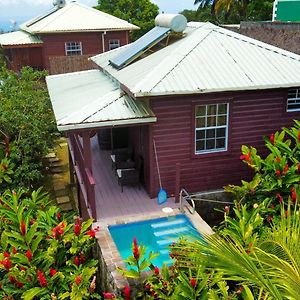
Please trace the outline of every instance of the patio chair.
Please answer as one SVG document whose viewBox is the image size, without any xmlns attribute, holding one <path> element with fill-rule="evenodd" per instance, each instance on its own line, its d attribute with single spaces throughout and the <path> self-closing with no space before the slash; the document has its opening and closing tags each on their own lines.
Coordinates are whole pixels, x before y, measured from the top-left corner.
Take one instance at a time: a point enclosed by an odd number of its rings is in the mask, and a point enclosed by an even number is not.
<svg viewBox="0 0 300 300">
<path fill-rule="evenodd" d="M 129 168 L 134 168 L 135 165 L 132 159 L 133 153 L 133 148 L 134 147 L 130 146 L 126 148 L 121 148 L 115 149 L 113 150 L 111 156 L 112 166 L 112 170 L 122 169 Z"/>
<path fill-rule="evenodd" d="M 121 186 L 121 190 L 123 193 L 123 186 L 126 185 L 138 185 L 139 190 L 141 185 L 140 182 L 140 175 L 142 167 L 142 157 L 139 156 L 136 161 L 135 166 L 134 168 L 122 169 L 117 169 L 118 182 Z"/>
</svg>

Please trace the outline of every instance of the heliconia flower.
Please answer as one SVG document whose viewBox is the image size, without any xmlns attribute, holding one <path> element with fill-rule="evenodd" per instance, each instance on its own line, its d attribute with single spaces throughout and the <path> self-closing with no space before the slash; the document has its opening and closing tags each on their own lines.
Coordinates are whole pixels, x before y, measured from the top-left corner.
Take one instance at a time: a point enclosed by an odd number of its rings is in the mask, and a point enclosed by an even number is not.
<svg viewBox="0 0 300 300">
<path fill-rule="evenodd" d="M 294 186 L 291 191 L 291 197 L 293 202 L 296 202 L 297 198 L 297 196 L 296 191 Z"/>
<path fill-rule="evenodd" d="M 8 271 L 12 268 L 12 264 L 9 258 L 5 258 L 4 260 L 0 261 L 0 264 L 2 264 L 6 270 L 7 271 Z"/>
<path fill-rule="evenodd" d="M 277 158 L 276 156 L 276 160 L 279 164 L 281 160 L 279 156 Z"/>
<path fill-rule="evenodd" d="M 74 264 L 77 266 L 81 265 L 80 264 L 80 260 L 78 256 L 75 256 L 74 260 Z"/>
<path fill-rule="evenodd" d="M 14 247 L 12 247 L 12 251 L 14 255 L 15 254 L 17 253 L 17 249 Z"/>
<path fill-rule="evenodd" d="M 9 252 L 4 252 L 3 254 L 5 258 L 9 258 L 10 256 Z"/>
<path fill-rule="evenodd" d="M 281 193 L 277 193 L 276 196 L 281 204 L 282 202 L 283 204 L 283 197 L 279 194 Z"/>
<path fill-rule="evenodd" d="M 55 269 L 51 268 L 50 271 L 50 277 L 53 277 L 57 272 Z"/>
<path fill-rule="evenodd" d="M 155 275 L 159 275 L 159 268 L 156 266 L 155 265 L 154 271 Z"/>
<path fill-rule="evenodd" d="M 83 264 L 84 263 L 86 259 L 84 254 L 82 253 L 80 253 L 80 263 Z"/>
<path fill-rule="evenodd" d="M 104 299 L 115 299 L 116 297 L 113 293 L 105 292 L 103 292 L 103 295 Z"/>
<path fill-rule="evenodd" d="M 77 285 L 79 285 L 81 283 L 82 279 L 82 278 L 79 274 L 75 279 L 76 286 Z"/>
<path fill-rule="evenodd" d="M 130 289 L 128 285 L 125 285 L 124 289 L 123 293 L 124 291 L 124 296 L 125 300 L 130 300 Z"/>
<path fill-rule="evenodd" d="M 197 283 L 197 280 L 195 278 L 191 278 L 190 281 L 190 285 L 191 283 L 192 288 L 195 288 Z"/>
<path fill-rule="evenodd" d="M 25 236 L 26 234 L 26 226 L 24 222 L 22 221 L 20 226 L 20 230 L 21 234 Z"/>
<path fill-rule="evenodd" d="M 94 238 L 96 233 L 92 228 L 91 230 L 87 231 L 87 233 L 86 234 L 92 238 Z"/>
<path fill-rule="evenodd" d="M 287 173 L 288 169 L 289 169 L 288 164 L 286 164 L 283 172 L 284 174 Z"/>
<path fill-rule="evenodd" d="M 31 259 L 32 261 L 32 252 L 29 250 L 27 250 L 25 254 L 25 255 L 30 263 Z"/>
<path fill-rule="evenodd" d="M 276 172 L 275 172 L 278 177 L 282 176 L 281 175 L 281 171 L 280 170 L 276 170 Z"/>
<path fill-rule="evenodd" d="M 77 216 L 76 221 L 74 228 L 74 231 L 75 235 L 78 235 L 76 236 L 80 235 L 81 230 L 80 217 L 78 217 Z"/>
<path fill-rule="evenodd" d="M 48 283 L 44 274 L 39 270 L 37 270 L 37 272 L 39 283 L 41 287 L 47 287 L 48 285 Z"/>
<path fill-rule="evenodd" d="M 249 161 L 251 157 L 251 152 L 250 152 L 246 155 L 241 155 L 240 158 L 242 160 Z"/>
<path fill-rule="evenodd" d="M 270 137 L 270 141 L 273 145 L 274 144 L 275 136 L 273 132 Z"/>
</svg>

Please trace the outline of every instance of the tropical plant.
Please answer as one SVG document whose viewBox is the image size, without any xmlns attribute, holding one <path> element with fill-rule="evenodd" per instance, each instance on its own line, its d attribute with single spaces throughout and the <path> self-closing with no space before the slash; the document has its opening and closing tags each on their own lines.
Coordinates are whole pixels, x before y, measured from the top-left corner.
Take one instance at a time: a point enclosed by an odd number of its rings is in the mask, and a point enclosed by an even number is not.
<svg viewBox="0 0 300 300">
<path fill-rule="evenodd" d="M 21 191 L 14 192 L 6 191 L 1 195 L 0 206 L 0 234 L 1 238 L 0 251 L 0 299 L 23 299 L 27 300 L 36 299 L 77 299 L 75 300 L 99 298 L 99 296 L 95 291 L 95 277 L 97 260 L 90 259 L 90 251 L 95 242 L 95 231 L 90 228 L 92 219 L 82 223 L 78 216 L 74 222 L 73 217 L 65 216 L 60 212 L 58 207 L 51 205 L 47 195 L 39 189 L 28 195 Z"/>
<path fill-rule="evenodd" d="M 132 0 L 119 0 L 115 1 L 105 0 L 98 0 L 98 4 L 95 8 L 102 11 L 110 14 L 127 21 L 140 27 L 140 30 L 135 30 L 132 34 L 132 39 L 135 40 L 143 35 L 148 31 L 154 27 L 154 18 L 158 15 L 159 11 L 158 6 L 149 0 L 138 0 L 140 1 Z"/>
<path fill-rule="evenodd" d="M 10 163 L 15 166 L 14 173 L 11 177 L 11 184 L 4 187 L 16 188 L 19 187 L 40 186 L 39 181 L 43 175 L 43 164 L 42 160 L 43 156 L 47 154 L 49 147 L 53 146 L 54 139 L 57 135 L 55 121 L 44 79 L 46 72 L 33 71 L 30 67 L 22 69 L 21 73 L 17 74 L 4 68 L 0 72 L 0 104 L 1 108 L 0 113 L 0 140 L 9 139 Z M 0 157 L 4 152 L 5 147 L 0 145 Z"/>
</svg>

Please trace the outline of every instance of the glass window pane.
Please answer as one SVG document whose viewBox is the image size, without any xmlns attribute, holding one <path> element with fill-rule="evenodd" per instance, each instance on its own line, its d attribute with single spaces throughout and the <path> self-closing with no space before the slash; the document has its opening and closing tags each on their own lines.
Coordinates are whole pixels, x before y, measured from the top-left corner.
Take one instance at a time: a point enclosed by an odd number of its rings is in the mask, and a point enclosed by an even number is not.
<svg viewBox="0 0 300 300">
<path fill-rule="evenodd" d="M 215 149 L 215 139 L 207 139 L 206 142 L 206 149 L 208 150 Z"/>
<path fill-rule="evenodd" d="M 205 127 L 205 117 L 199 117 L 201 118 L 196 118 L 196 128 L 200 128 Z"/>
<path fill-rule="evenodd" d="M 206 138 L 215 138 L 215 131 L 217 130 L 213 129 L 208 129 L 210 130 L 206 130 Z"/>
<path fill-rule="evenodd" d="M 225 146 L 225 138 L 220 138 L 222 139 L 216 139 L 216 148 L 223 148 L 224 150 Z"/>
<path fill-rule="evenodd" d="M 226 115 L 224 116 L 218 116 L 218 120 L 217 124 L 218 126 L 222 126 L 226 125 L 227 116 Z"/>
<path fill-rule="evenodd" d="M 297 96 L 297 89 L 292 89 L 288 90 L 288 98 L 296 98 Z"/>
<path fill-rule="evenodd" d="M 206 114 L 206 106 L 196 106 L 196 116 L 205 116 Z"/>
<path fill-rule="evenodd" d="M 218 107 L 218 114 L 227 114 L 227 104 L 219 104 Z"/>
<path fill-rule="evenodd" d="M 216 137 L 225 137 L 226 133 L 226 129 L 224 128 L 219 128 L 217 129 L 216 130 Z"/>
<path fill-rule="evenodd" d="M 208 105 L 207 108 L 207 115 L 216 115 L 217 111 L 217 105 Z"/>
<path fill-rule="evenodd" d="M 216 126 L 216 116 L 210 116 L 212 117 L 207 117 L 207 125 L 205 126 L 209 127 Z"/>
<path fill-rule="evenodd" d="M 201 141 L 197 141 L 196 144 L 196 151 L 201 151 L 205 150 L 205 141 L 203 140 L 199 140 Z"/>
<path fill-rule="evenodd" d="M 196 138 L 197 140 L 201 139 L 205 139 L 205 130 L 197 130 L 196 133 Z"/>
</svg>

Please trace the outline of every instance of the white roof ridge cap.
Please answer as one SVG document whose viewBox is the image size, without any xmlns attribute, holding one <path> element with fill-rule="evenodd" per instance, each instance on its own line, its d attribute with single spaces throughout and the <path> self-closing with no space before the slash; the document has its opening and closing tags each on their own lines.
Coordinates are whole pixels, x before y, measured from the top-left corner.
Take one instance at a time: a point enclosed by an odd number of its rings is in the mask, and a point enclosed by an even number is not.
<svg viewBox="0 0 300 300">
<path fill-rule="evenodd" d="M 90 70 L 86 70 L 73 72 L 57 74 L 50 75 L 46 76 L 46 81 L 49 77 L 49 79 L 60 77 L 72 76 L 79 75 L 83 73 L 93 73 L 91 72 L 103 73 L 100 70 L 96 69 L 92 69 Z"/>
<path fill-rule="evenodd" d="M 215 30 L 211 29 L 207 30 L 209 31 L 205 36 L 201 37 L 200 41 L 197 41 L 196 45 L 194 46 L 191 42 L 191 48 L 188 49 L 190 50 L 185 52 L 187 53 L 175 53 L 178 58 L 171 68 L 166 72 L 160 78 L 156 77 L 156 81 L 152 84 L 152 87 L 146 92 L 152 92 L 150 91 L 156 87 L 159 83 L 161 81 L 183 60 L 187 57 L 187 55 L 193 51 L 207 36 L 211 34 L 211 32 Z M 179 50 L 177 49 L 183 48 L 187 45 L 186 44 L 185 42 L 184 44 L 179 46 L 179 48 L 174 49 L 171 54 L 167 56 L 154 68 L 145 76 L 143 80 L 142 80 L 137 84 L 132 89 L 134 93 L 139 90 L 139 86 L 142 86 L 145 82 L 149 81 L 149 76 L 151 79 L 153 73 L 158 69 L 159 69 L 162 64 L 171 57 L 173 53 Z M 195 34 L 200 28 L 204 28 L 200 27 L 194 30 L 191 34 L 191 35 Z"/>
</svg>

